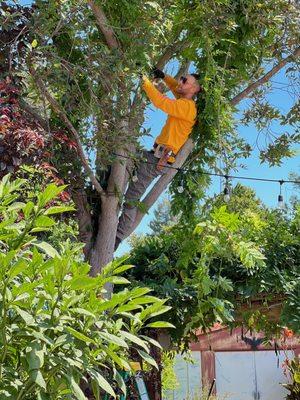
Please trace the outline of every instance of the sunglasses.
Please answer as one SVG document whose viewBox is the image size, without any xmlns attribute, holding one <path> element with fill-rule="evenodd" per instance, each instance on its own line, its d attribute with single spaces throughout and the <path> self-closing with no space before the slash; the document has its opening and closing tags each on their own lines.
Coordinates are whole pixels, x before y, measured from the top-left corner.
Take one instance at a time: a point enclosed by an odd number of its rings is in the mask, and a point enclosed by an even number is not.
<svg viewBox="0 0 300 400">
<path fill-rule="evenodd" d="M 181 75 L 180 80 L 184 85 L 187 81 L 187 77 L 183 76 L 182 77 Z"/>
</svg>

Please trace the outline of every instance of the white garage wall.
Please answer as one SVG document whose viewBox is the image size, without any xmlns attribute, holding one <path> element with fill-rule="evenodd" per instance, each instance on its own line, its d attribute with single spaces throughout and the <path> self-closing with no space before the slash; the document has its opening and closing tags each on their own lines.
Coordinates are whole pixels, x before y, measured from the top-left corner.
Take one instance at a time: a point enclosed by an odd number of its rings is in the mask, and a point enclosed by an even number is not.
<svg viewBox="0 0 300 400">
<path fill-rule="evenodd" d="M 279 383 L 287 382 L 281 366 L 285 358 L 283 351 L 279 355 L 279 367 L 278 364 L 278 359 L 274 351 L 251 351 L 247 352 L 215 352 L 216 368 L 216 384 L 217 396 L 224 397 L 229 400 L 284 400 L 288 392 Z M 294 356 L 291 350 L 287 355 L 291 358 Z"/>
</svg>

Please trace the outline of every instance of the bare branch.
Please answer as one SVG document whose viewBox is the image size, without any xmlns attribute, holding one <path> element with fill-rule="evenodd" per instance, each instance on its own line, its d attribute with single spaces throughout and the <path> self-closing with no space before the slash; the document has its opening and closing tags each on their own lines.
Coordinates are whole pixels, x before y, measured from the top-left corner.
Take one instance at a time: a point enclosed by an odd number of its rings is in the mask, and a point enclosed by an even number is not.
<svg viewBox="0 0 300 400">
<path fill-rule="evenodd" d="M 116 36 L 113 30 L 109 24 L 107 19 L 103 11 L 99 5 L 95 4 L 94 0 L 88 0 L 88 3 L 92 10 L 97 22 L 98 26 L 100 30 L 104 36 L 107 44 L 111 49 L 115 49 L 119 47 L 118 40 L 117 42 Z"/>
<path fill-rule="evenodd" d="M 31 74 L 34 78 L 35 82 L 39 89 L 41 93 L 48 101 L 52 107 L 55 112 L 60 116 L 62 120 L 73 135 L 77 145 L 77 150 L 83 166 L 92 183 L 97 191 L 100 195 L 104 195 L 105 193 L 103 189 L 96 178 L 86 158 L 81 142 L 80 137 L 78 133 L 64 111 L 58 103 L 54 98 L 49 92 L 41 79 L 38 74 L 31 65 L 29 68 Z"/>
<path fill-rule="evenodd" d="M 270 79 L 289 62 L 296 58 L 300 55 L 300 47 L 298 47 L 291 55 L 282 60 L 276 65 L 267 73 L 261 78 L 259 79 L 255 82 L 249 85 L 249 86 L 236 96 L 230 101 L 232 105 L 236 105 L 237 104 L 243 99 L 246 97 L 258 87 L 269 81 Z"/>
</svg>

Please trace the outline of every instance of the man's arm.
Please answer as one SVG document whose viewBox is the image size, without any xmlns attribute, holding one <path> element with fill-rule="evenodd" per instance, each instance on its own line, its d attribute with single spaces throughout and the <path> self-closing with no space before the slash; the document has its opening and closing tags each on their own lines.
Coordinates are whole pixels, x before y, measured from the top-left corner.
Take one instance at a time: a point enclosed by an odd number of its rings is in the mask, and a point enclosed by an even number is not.
<svg viewBox="0 0 300 400">
<path fill-rule="evenodd" d="M 180 98 L 180 97 L 177 92 L 176 89 L 178 85 L 178 83 L 176 79 L 169 75 L 165 75 L 164 80 L 164 81 L 173 94 L 177 99 Z"/>
<path fill-rule="evenodd" d="M 160 109 L 167 114 L 183 120 L 193 121 L 196 117 L 196 113 L 191 111 L 191 106 L 190 102 L 188 102 L 182 99 L 170 99 L 158 91 L 147 77 L 143 77 L 143 87 L 148 97 L 152 101 L 153 105 Z"/>
</svg>

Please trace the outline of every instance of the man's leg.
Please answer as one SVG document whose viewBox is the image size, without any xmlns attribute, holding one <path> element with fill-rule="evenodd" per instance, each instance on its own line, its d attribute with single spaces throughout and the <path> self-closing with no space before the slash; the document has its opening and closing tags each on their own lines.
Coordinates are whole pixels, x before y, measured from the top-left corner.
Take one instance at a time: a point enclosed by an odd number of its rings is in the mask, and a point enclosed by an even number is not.
<svg viewBox="0 0 300 400">
<path fill-rule="evenodd" d="M 137 172 L 137 181 L 135 182 L 131 181 L 125 195 L 125 201 L 122 213 L 120 218 L 117 232 L 116 243 L 116 247 L 127 235 L 128 230 L 130 230 L 135 220 L 137 212 L 137 207 L 134 203 L 139 201 L 152 181 L 163 172 L 157 170 L 156 167 L 158 160 L 152 152 L 144 151 L 143 154 L 143 160 L 140 161 Z"/>
</svg>

